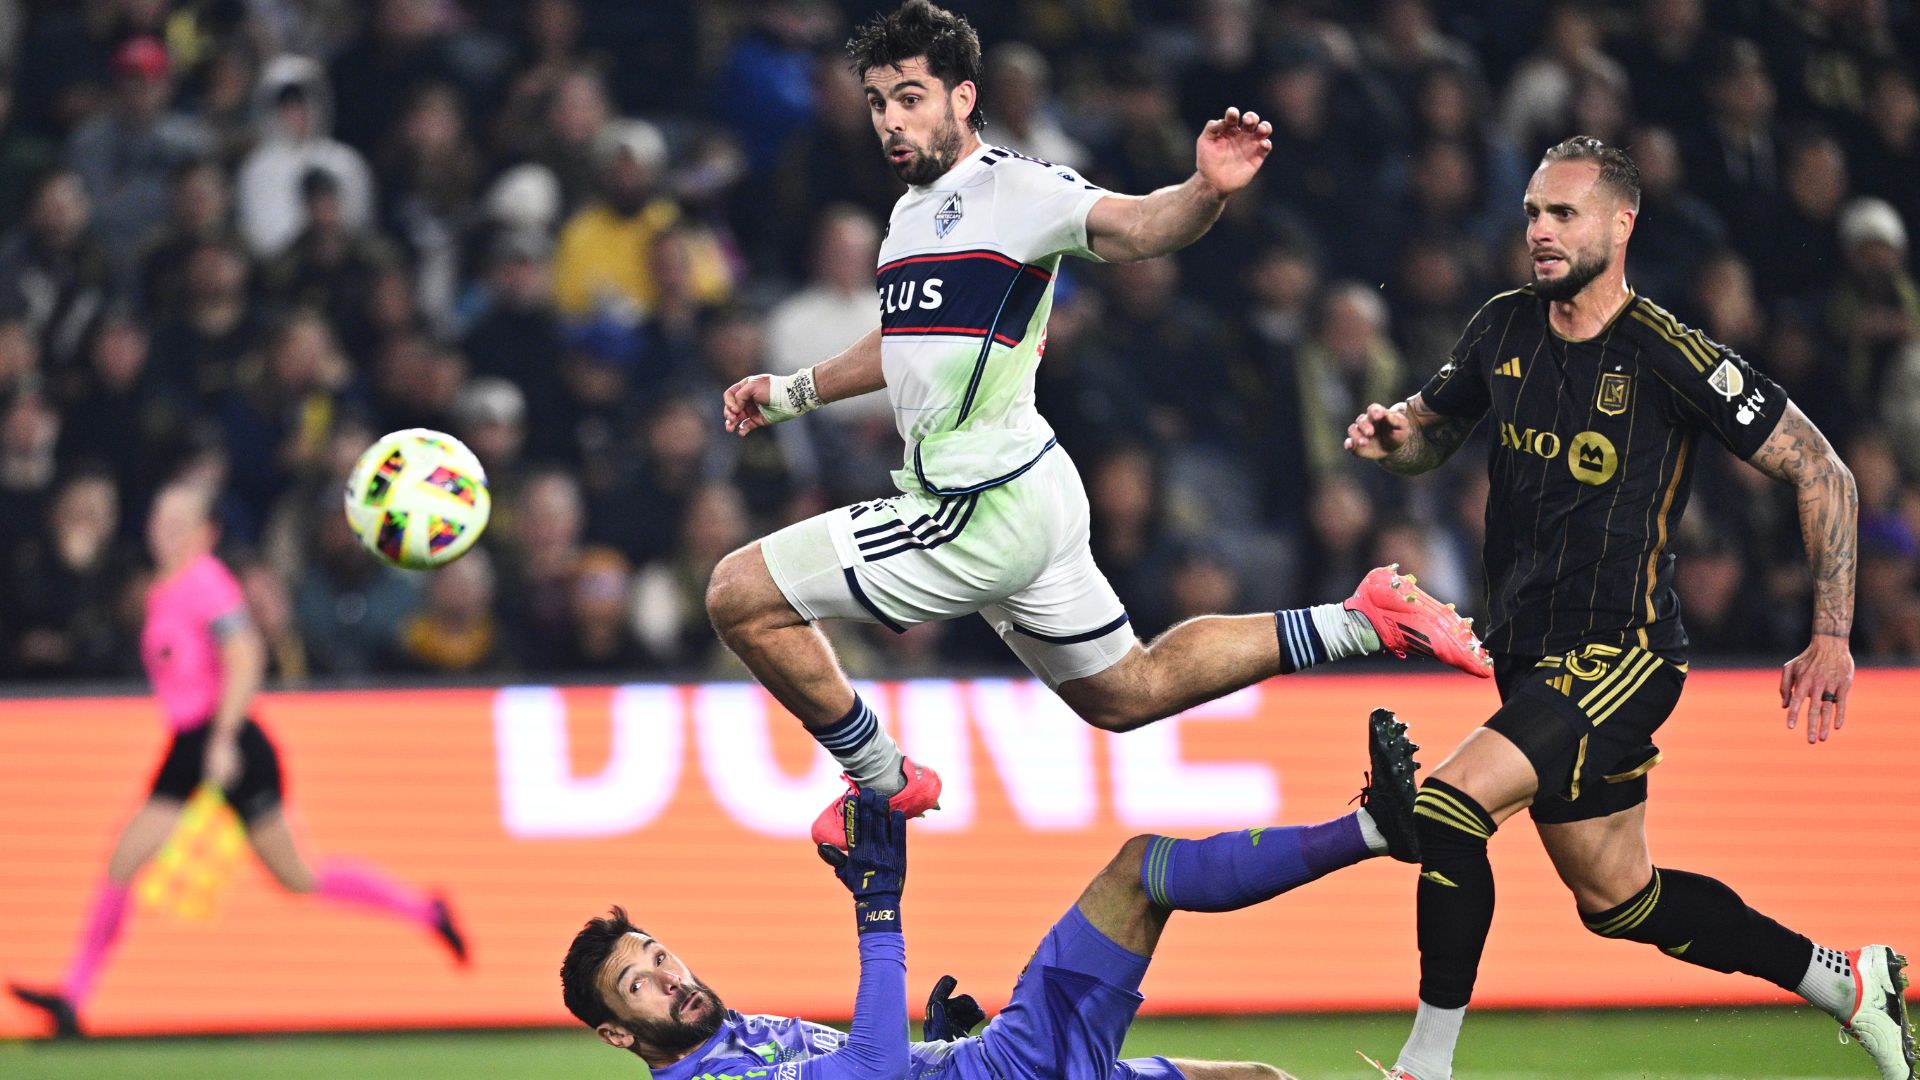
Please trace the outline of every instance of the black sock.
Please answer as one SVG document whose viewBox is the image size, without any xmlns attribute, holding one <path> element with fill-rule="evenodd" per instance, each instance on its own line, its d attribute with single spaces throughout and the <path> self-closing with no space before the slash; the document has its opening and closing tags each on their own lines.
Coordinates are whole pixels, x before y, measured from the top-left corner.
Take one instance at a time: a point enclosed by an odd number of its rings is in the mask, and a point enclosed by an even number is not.
<svg viewBox="0 0 1920 1080">
<path fill-rule="evenodd" d="M 1582 914 L 1582 922 L 1595 934 L 1655 945 L 1671 956 L 1715 971 L 1755 975 L 1790 991 L 1796 991 L 1806 973 L 1813 954 L 1813 942 L 1747 906 L 1733 890 L 1715 879 L 1679 870 L 1657 868 L 1649 884 L 1623 905 L 1595 914 Z"/>
<path fill-rule="evenodd" d="M 1493 914 L 1495 898 L 1494 881 L 1487 852 L 1489 838 L 1497 826 L 1478 802 L 1448 784 L 1430 778 L 1423 783 L 1415 801 L 1416 827 L 1423 855 L 1417 893 L 1417 931 L 1420 954 L 1420 1001 L 1441 1008 L 1461 1008 L 1468 1005 Z"/>
</svg>

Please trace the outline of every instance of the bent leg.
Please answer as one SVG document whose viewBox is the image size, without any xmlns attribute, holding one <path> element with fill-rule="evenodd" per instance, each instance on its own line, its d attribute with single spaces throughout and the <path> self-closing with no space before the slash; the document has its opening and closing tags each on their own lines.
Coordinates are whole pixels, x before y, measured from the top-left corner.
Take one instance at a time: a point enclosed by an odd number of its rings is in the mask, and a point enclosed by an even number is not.
<svg viewBox="0 0 1920 1080">
<path fill-rule="evenodd" d="M 372 908 L 386 914 L 433 929 L 439 920 L 439 909 L 432 896 L 406 885 L 370 865 L 342 858 L 329 859 L 316 869 L 303 858 L 282 811 L 277 809 L 249 824 L 248 837 L 256 853 L 279 882 L 292 893 L 310 894 L 340 903 Z"/>
<path fill-rule="evenodd" d="M 1231 616 L 1211 615 L 1190 619 L 1167 630 L 1147 646 L 1135 645 L 1120 661 L 1098 673 L 1060 684 L 1058 693 L 1085 721 L 1108 731 L 1132 730 L 1280 673 L 1281 653 L 1273 614 Z"/>
<path fill-rule="evenodd" d="M 1748 906 L 1732 889 L 1715 879 L 1686 871 L 1654 867 L 1646 850 L 1644 803 L 1602 819 L 1538 826 L 1543 842 L 1560 875 L 1574 893 L 1583 925 L 1597 935 L 1654 945 L 1671 957 L 1718 972 L 1751 974 L 1804 997 L 1833 1014 L 1844 1017 L 1854 1006 L 1852 974 L 1844 953 L 1816 947 L 1812 941 Z"/>
<path fill-rule="evenodd" d="M 140 808 L 122 831 L 109 860 L 106 878 L 98 886 L 63 986 L 63 994 L 75 1010 L 82 1009 L 89 1000 L 100 971 L 123 926 L 132 882 L 137 873 L 166 843 L 181 815 L 184 803 L 169 797 L 153 797 Z"/>
<path fill-rule="evenodd" d="M 774 580 L 758 541 L 731 553 L 716 566 L 705 597 L 711 621 L 725 644 L 739 656 L 760 683 L 810 730 L 826 727 L 843 717 L 854 704 L 854 692 L 824 634 L 793 607 Z"/>
</svg>

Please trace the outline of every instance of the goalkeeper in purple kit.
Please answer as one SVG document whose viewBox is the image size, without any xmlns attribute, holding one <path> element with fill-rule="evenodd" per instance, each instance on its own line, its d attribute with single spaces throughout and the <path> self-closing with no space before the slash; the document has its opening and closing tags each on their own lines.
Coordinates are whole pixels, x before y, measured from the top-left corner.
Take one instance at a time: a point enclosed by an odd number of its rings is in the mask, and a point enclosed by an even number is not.
<svg viewBox="0 0 1920 1080">
<path fill-rule="evenodd" d="M 657 1080 L 932 1080 L 1285 1080 L 1287 1075 L 1269 1064 L 1118 1056 L 1142 996 L 1138 991 L 1161 933 L 1172 911 L 1227 911 L 1252 906 L 1337 870 L 1379 855 L 1418 862 L 1413 813 L 1415 750 L 1390 712 L 1376 709 L 1369 726 L 1370 771 L 1358 811 L 1322 824 L 1242 830 L 1197 841 L 1141 835 L 1128 840 L 1045 937 L 1018 979 L 1007 1006 L 977 1037 L 967 1033 L 985 1017 L 969 996 L 952 997 L 953 979 L 942 978 L 928 1004 L 922 1042 L 908 1041 L 901 899 L 906 873 L 906 818 L 874 790 L 849 794 L 841 804 L 849 848 L 820 844 L 820 852 L 854 896 L 861 971 L 850 1032 L 798 1019 L 734 1012 L 665 945 L 631 923 L 621 907 L 588 922 L 573 940 L 561 969 L 565 1005 L 606 1043 L 641 1056 Z"/>
</svg>

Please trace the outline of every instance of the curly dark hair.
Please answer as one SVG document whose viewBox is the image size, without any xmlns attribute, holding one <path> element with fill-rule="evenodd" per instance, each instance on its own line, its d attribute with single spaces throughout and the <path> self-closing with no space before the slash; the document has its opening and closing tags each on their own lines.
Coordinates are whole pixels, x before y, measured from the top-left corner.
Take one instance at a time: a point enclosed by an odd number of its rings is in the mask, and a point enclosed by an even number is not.
<svg viewBox="0 0 1920 1080">
<path fill-rule="evenodd" d="M 607 916 L 590 919 L 576 935 L 569 948 L 560 970 L 564 1001 L 569 1011 L 590 1028 L 619 1019 L 607 1003 L 597 981 L 600 973 L 617 943 L 629 933 L 646 933 L 631 922 L 623 907 L 614 904 Z"/>
<path fill-rule="evenodd" d="M 1599 166 L 1599 184 L 1612 191 L 1637 212 L 1640 205 L 1642 185 L 1639 169 L 1627 153 L 1592 136 L 1573 136 L 1548 149 L 1543 156 L 1542 163 L 1562 161 L 1592 161 Z"/>
<path fill-rule="evenodd" d="M 876 67 L 894 67 L 914 57 L 924 57 L 929 70 L 949 91 L 963 82 L 972 81 L 976 89 L 976 105 L 966 120 L 970 129 L 978 131 L 985 127 L 985 117 L 978 103 L 982 59 L 978 35 L 966 19 L 925 0 L 906 0 L 893 13 L 876 15 L 860 27 L 845 45 L 852 69 L 857 77 Z"/>
</svg>

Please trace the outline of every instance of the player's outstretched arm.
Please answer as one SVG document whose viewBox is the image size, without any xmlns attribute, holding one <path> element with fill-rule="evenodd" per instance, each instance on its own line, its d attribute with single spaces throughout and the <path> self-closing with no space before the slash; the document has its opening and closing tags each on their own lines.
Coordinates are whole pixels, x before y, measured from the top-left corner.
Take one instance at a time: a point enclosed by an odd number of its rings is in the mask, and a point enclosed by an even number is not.
<svg viewBox="0 0 1920 1080">
<path fill-rule="evenodd" d="M 1208 122 L 1196 145 L 1196 172 L 1184 183 L 1163 188 L 1145 196 L 1111 195 L 1098 201 L 1087 214 L 1086 226 L 1089 248 L 1103 259 L 1116 263 L 1151 259 L 1184 248 L 1206 233 L 1218 218 L 1228 197 L 1248 185 L 1272 149 L 1271 126 L 1255 113 L 1228 108 L 1222 118 Z"/>
<path fill-rule="evenodd" d="M 905 1075 L 909 1065 L 907 1026 L 904 945 L 899 911 L 906 870 L 906 819 L 904 813 L 891 810 L 887 796 L 864 790 L 844 802 L 848 848 L 845 852 L 828 844 L 819 845 L 819 852 L 854 896 L 862 972 L 848 1042 L 836 1053 L 804 1062 L 799 1073 L 803 1080 L 894 1080 Z"/>
<path fill-rule="evenodd" d="M 1815 585 L 1815 607 L 1810 645 L 1783 668 L 1780 690 L 1789 728 L 1793 728 L 1805 709 L 1808 742 L 1823 740 L 1843 725 L 1855 667 L 1849 647 L 1854 605 L 1857 545 L 1857 493 L 1852 473 L 1814 424 L 1790 401 L 1771 435 L 1748 460 L 1760 471 L 1796 489 L 1799 521 Z"/>
<path fill-rule="evenodd" d="M 1475 421 L 1437 412 L 1427 406 L 1421 394 L 1389 407 L 1373 403 L 1349 425 L 1343 447 L 1357 457 L 1378 462 L 1389 471 L 1409 475 L 1427 472 L 1441 465 L 1463 444 L 1475 425 Z"/>
<path fill-rule="evenodd" d="M 754 430 L 797 417 L 824 404 L 883 389 L 886 385 L 881 361 L 880 332 L 878 326 L 839 354 L 790 376 L 758 374 L 739 381 L 723 393 L 723 422 L 725 430 L 743 436 Z"/>
</svg>

